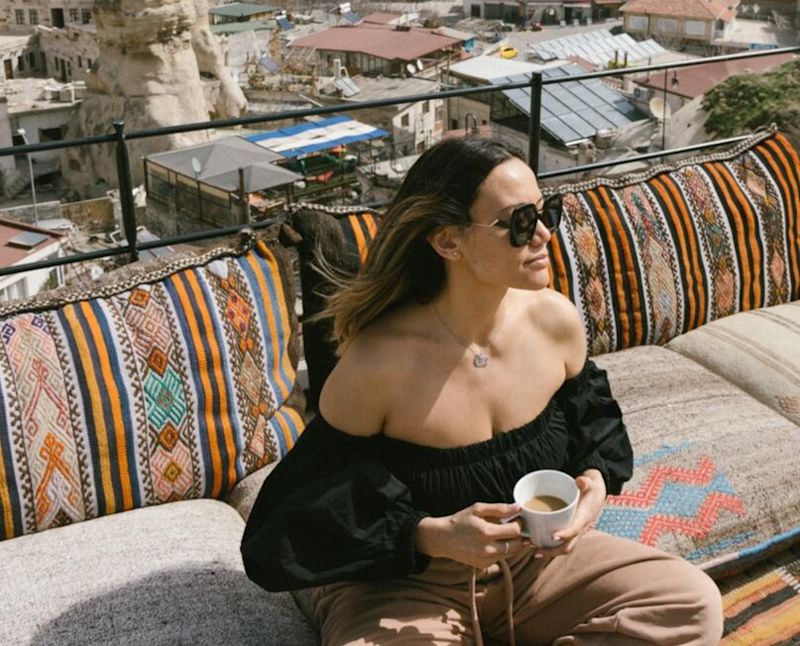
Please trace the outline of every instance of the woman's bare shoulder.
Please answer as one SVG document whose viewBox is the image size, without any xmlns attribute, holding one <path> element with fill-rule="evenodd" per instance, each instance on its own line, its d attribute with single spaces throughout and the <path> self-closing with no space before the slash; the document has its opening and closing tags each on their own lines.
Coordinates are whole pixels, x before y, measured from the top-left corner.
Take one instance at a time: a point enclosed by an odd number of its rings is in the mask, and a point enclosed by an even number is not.
<svg viewBox="0 0 800 646">
<path fill-rule="evenodd" d="M 408 364 L 413 353 L 413 341 L 404 330 L 404 321 L 394 316 L 371 325 L 356 336 L 341 357 L 325 383 L 320 396 L 320 412 L 329 423 L 340 430 L 355 435 L 366 436 L 375 435 L 382 430 L 393 394 L 401 381 L 409 372 Z"/>
<path fill-rule="evenodd" d="M 572 301 L 558 291 L 547 288 L 527 293 L 527 312 L 533 324 L 545 334 L 553 343 L 562 348 L 568 377 L 573 376 L 582 369 L 585 362 L 587 351 L 587 343 L 584 327 L 579 313 Z"/>
</svg>

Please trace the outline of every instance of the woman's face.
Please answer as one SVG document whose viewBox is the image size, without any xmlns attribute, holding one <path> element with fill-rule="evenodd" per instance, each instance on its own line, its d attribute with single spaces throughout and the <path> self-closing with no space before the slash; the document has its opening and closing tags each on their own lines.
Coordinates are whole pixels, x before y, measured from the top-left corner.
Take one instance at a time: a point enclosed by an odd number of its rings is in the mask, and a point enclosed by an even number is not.
<svg viewBox="0 0 800 646">
<path fill-rule="evenodd" d="M 552 235 L 540 220 L 529 243 L 520 247 L 512 247 L 508 229 L 499 227 L 471 226 L 463 232 L 463 258 L 477 279 L 482 282 L 524 289 L 541 289 L 547 287 L 549 280 L 549 259 L 547 247 Z M 508 221 L 514 208 L 526 204 L 534 204 L 541 209 L 543 198 L 533 171 L 522 161 L 513 157 L 494 168 L 479 187 L 478 194 L 470 210 L 470 220 L 480 224 L 489 224 L 499 219 Z"/>
</svg>

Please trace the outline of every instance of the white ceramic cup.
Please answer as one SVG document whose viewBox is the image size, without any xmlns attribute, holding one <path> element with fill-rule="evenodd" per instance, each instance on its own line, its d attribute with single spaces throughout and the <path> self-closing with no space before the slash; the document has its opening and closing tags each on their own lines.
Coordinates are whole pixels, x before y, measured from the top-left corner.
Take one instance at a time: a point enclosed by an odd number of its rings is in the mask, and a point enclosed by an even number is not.
<svg viewBox="0 0 800 646">
<path fill-rule="evenodd" d="M 523 529 L 533 544 L 539 547 L 555 547 L 563 543 L 553 539 L 553 534 L 569 525 L 574 517 L 580 493 L 574 478 L 568 474 L 557 470 L 539 470 L 527 474 L 518 480 L 514 487 L 513 494 L 514 501 L 522 507 L 520 517 L 523 522 Z M 566 507 L 553 511 L 534 511 L 525 506 L 525 503 L 535 496 L 553 496 L 565 501 Z"/>
</svg>

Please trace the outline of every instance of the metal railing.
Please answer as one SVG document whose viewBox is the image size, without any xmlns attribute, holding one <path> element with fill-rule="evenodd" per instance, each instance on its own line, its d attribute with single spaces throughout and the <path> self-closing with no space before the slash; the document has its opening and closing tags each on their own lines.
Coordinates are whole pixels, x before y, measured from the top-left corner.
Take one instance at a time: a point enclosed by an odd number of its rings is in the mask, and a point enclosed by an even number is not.
<svg viewBox="0 0 800 646">
<path fill-rule="evenodd" d="M 664 70 L 666 84 L 666 70 L 726 61 L 800 52 L 800 46 L 770 49 L 630 68 L 621 68 L 560 77 L 544 78 L 541 72 L 533 72 L 528 81 L 445 90 L 437 92 L 284 111 L 262 115 L 214 120 L 126 132 L 122 120 L 112 122 L 113 133 L 62 141 L 0 148 L 0 157 L 109 143 L 115 144 L 116 162 L 123 230 L 127 244 L 114 248 L 82 253 L 30 263 L 0 268 L 1 276 L 126 254 L 131 262 L 137 260 L 140 251 L 177 244 L 196 242 L 235 234 L 246 228 L 259 229 L 274 225 L 274 220 L 247 223 L 180 235 L 142 243 L 137 242 L 137 223 L 132 191 L 132 180 L 127 142 L 132 140 L 213 129 L 260 124 L 287 119 L 354 111 L 440 99 L 478 95 L 528 87 L 530 94 L 528 161 L 533 170 L 539 171 L 539 134 L 541 125 L 542 90 L 545 85 L 550 85 Z M 671 149 L 639 154 L 634 156 L 571 167 L 537 174 L 542 179 L 599 169 L 620 164 L 679 154 L 732 144 L 746 139 L 749 134 Z"/>
</svg>

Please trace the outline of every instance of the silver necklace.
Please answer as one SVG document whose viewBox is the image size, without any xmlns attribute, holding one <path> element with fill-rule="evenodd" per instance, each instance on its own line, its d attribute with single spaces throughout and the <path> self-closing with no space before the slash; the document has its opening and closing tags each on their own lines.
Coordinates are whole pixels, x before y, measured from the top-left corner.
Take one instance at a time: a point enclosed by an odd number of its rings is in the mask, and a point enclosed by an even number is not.
<svg viewBox="0 0 800 646">
<path fill-rule="evenodd" d="M 475 343 L 468 343 L 454 332 L 447 323 L 434 302 L 433 307 L 436 314 L 445 329 L 458 343 L 466 348 L 474 355 L 473 360 L 473 366 L 477 368 L 483 368 L 487 366 L 489 361 L 489 350 L 495 337 L 503 322 L 503 320 L 497 325 L 487 341 L 486 346 L 480 346 Z M 479 348 L 477 352 L 473 349 L 473 345 Z"/>
</svg>

